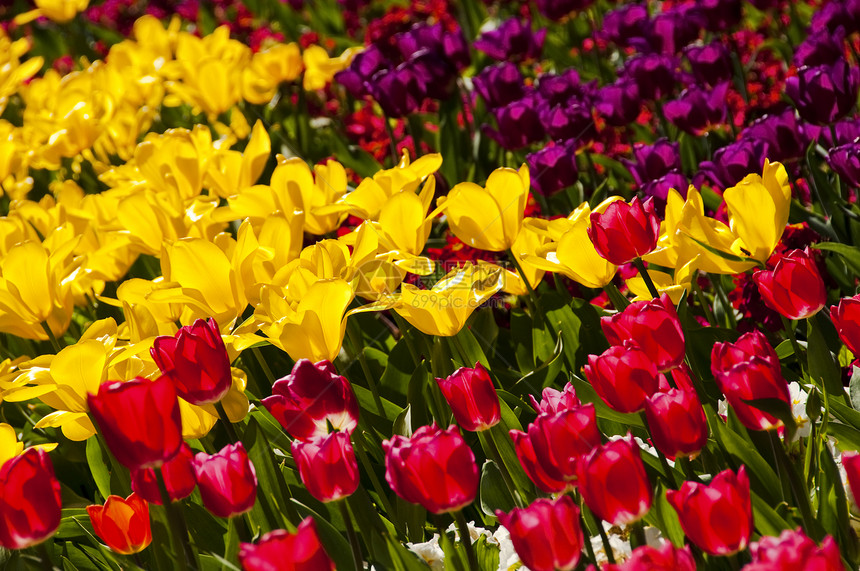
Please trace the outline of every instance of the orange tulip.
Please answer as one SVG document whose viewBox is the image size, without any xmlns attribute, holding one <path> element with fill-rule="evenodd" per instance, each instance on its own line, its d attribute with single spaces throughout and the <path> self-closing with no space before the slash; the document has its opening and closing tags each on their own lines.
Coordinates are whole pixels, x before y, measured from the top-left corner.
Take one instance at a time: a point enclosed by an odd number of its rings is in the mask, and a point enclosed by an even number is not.
<svg viewBox="0 0 860 571">
<path fill-rule="evenodd" d="M 87 511 L 96 534 L 114 551 L 121 554 L 127 555 L 139 552 L 146 548 L 152 541 L 151 526 L 149 518 L 149 505 L 140 495 L 133 493 L 125 499 L 119 496 L 110 495 L 103 506 L 97 505 L 88 506 Z"/>
</svg>

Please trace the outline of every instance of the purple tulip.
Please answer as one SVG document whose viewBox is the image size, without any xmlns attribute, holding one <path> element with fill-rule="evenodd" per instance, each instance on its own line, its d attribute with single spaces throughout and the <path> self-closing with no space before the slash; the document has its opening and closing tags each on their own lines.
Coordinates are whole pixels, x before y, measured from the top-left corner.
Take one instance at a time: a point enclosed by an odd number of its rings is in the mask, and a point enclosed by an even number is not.
<svg viewBox="0 0 860 571">
<path fill-rule="evenodd" d="M 670 172 L 681 168 L 681 161 L 678 142 L 670 142 L 665 138 L 660 138 L 652 145 L 647 145 L 640 143 L 633 145 L 633 162 L 622 158 L 622 161 L 631 173 L 638 187 L 662 177 Z"/>
<path fill-rule="evenodd" d="M 762 172 L 765 158 L 769 156 L 769 144 L 761 140 L 742 139 L 717 150 L 713 156 L 713 161 L 705 161 L 700 164 L 700 175 L 708 179 L 719 188 L 725 189 L 734 186 L 750 173 L 758 173 Z"/>
<path fill-rule="evenodd" d="M 345 87 L 353 97 L 360 98 L 370 93 L 367 83 L 375 74 L 392 66 L 391 62 L 384 56 L 377 46 L 372 44 L 363 51 L 356 55 L 349 67 L 335 75 L 336 81 Z"/>
<path fill-rule="evenodd" d="M 557 141 L 570 139 L 591 140 L 596 136 L 596 132 L 590 104 L 573 100 L 569 104 L 550 106 L 545 103 L 539 106 L 538 111 L 540 120 L 550 138 Z"/>
<path fill-rule="evenodd" d="M 860 118 L 853 118 L 849 119 L 845 119 L 834 124 L 834 130 L 837 138 L 834 140 L 830 129 L 822 129 L 818 137 L 822 139 L 831 147 L 853 143 L 860 137 Z"/>
<path fill-rule="evenodd" d="M 684 51 L 686 57 L 690 64 L 693 75 L 697 83 L 709 86 L 714 86 L 722 82 L 731 80 L 733 73 L 731 58 L 727 47 L 718 40 L 709 44 L 701 46 L 688 46 Z"/>
<path fill-rule="evenodd" d="M 657 15 L 653 19 L 650 40 L 655 49 L 663 53 L 673 55 L 677 53 L 684 47 L 698 38 L 701 31 L 707 23 L 702 13 L 697 6 L 689 5 L 679 5 Z"/>
<path fill-rule="evenodd" d="M 582 11 L 589 7 L 593 2 L 593 0 L 536 0 L 536 6 L 539 13 L 550 20 L 558 21 L 575 11 Z"/>
<path fill-rule="evenodd" d="M 605 86 L 598 91 L 595 106 L 597 110 L 609 125 L 619 127 L 627 125 L 636 119 L 642 109 L 642 103 L 637 85 L 631 78 L 619 78 L 616 82 Z"/>
<path fill-rule="evenodd" d="M 729 84 L 725 82 L 719 84 L 709 91 L 694 85 L 686 89 L 676 100 L 667 102 L 663 108 L 666 119 L 683 131 L 693 134 L 698 134 L 710 126 L 725 123 L 727 115 L 726 95 L 728 91 Z"/>
<path fill-rule="evenodd" d="M 519 149 L 544 138 L 545 132 L 538 115 L 537 108 L 537 98 L 536 94 L 530 94 L 520 100 L 512 102 L 505 106 L 493 111 L 498 129 L 496 130 L 484 124 L 484 132 L 492 138 L 502 147 L 509 150 Z"/>
<path fill-rule="evenodd" d="M 547 73 L 540 76 L 537 87 L 538 92 L 542 98 L 551 105 L 565 104 L 573 97 L 582 98 L 590 88 L 581 84 L 579 75 L 574 68 L 568 68 L 566 71 L 559 75 Z"/>
<path fill-rule="evenodd" d="M 497 29 L 483 33 L 474 43 L 475 48 L 485 53 L 490 57 L 498 61 L 521 61 L 539 59 L 546 34 L 545 28 L 534 33 L 529 24 L 513 18 L 502 23 Z"/>
<path fill-rule="evenodd" d="M 836 147 L 830 150 L 827 161 L 831 168 L 839 175 L 843 182 L 855 187 L 860 186 L 860 143 L 855 142 Z"/>
<path fill-rule="evenodd" d="M 603 20 L 603 27 L 599 33 L 608 41 L 622 47 L 636 47 L 647 45 L 647 38 L 650 32 L 651 24 L 646 6 L 642 4 L 626 4 L 606 14 Z"/>
<path fill-rule="evenodd" d="M 396 35 L 395 40 L 404 60 L 411 60 L 416 53 L 429 51 L 443 57 L 460 72 L 470 64 L 470 56 L 467 43 L 460 28 L 453 32 L 446 31 L 441 24 L 435 24 L 417 23 L 410 30 Z"/>
<path fill-rule="evenodd" d="M 833 32 L 824 29 L 810 34 L 797 48 L 794 55 L 794 64 L 798 67 L 809 67 L 833 64 L 844 57 L 844 49 L 845 31 L 842 27 Z"/>
<path fill-rule="evenodd" d="M 674 170 L 657 179 L 647 182 L 640 187 L 640 191 L 647 197 L 652 197 L 658 214 L 662 218 L 664 214 L 668 194 L 671 189 L 678 191 L 682 197 L 686 199 L 688 184 L 688 178 L 678 170 Z"/>
<path fill-rule="evenodd" d="M 797 76 L 787 78 L 785 91 L 795 103 L 802 118 L 812 124 L 827 125 L 846 115 L 855 106 L 860 86 L 860 70 L 842 58 L 831 65 L 799 68 Z"/>
<path fill-rule="evenodd" d="M 740 22 L 742 17 L 742 6 L 740 0 L 698 0 L 697 5 L 705 20 L 705 28 L 710 31 L 714 32 L 718 32 L 732 28 Z"/>
<path fill-rule="evenodd" d="M 746 139 L 761 140 L 768 144 L 770 153 L 768 157 L 770 160 L 783 161 L 800 157 L 804 154 L 806 146 L 801 137 L 801 132 L 794 109 L 789 108 L 778 114 L 766 115 L 755 121 L 741 133 L 742 138 Z"/>
<path fill-rule="evenodd" d="M 628 77 L 636 83 L 641 98 L 645 100 L 659 99 L 672 92 L 678 80 L 676 70 L 680 67 L 676 58 L 659 54 L 653 53 L 634 57 L 628 60 L 620 72 L 618 76 Z"/>
<path fill-rule="evenodd" d="M 855 28 L 854 15 L 850 13 L 845 2 L 837 1 L 833 1 L 825 4 L 816 10 L 813 14 L 809 29 L 811 33 L 822 31 L 830 33 L 835 33 L 838 29 L 842 28 L 844 32 L 852 32 Z"/>
<path fill-rule="evenodd" d="M 564 144 L 546 147 L 537 152 L 526 156 L 527 161 L 531 175 L 531 183 L 534 190 L 543 195 L 550 195 L 576 182 L 578 178 L 578 172 L 576 162 L 576 141 L 570 141 Z"/>
<path fill-rule="evenodd" d="M 523 77 L 518 67 L 509 61 L 485 68 L 472 79 L 475 90 L 484 100 L 488 108 L 492 110 L 522 98 L 525 94 Z"/>
<path fill-rule="evenodd" d="M 418 110 L 427 93 L 424 83 L 408 61 L 392 70 L 378 72 L 369 83 L 372 95 L 382 108 L 387 117 L 401 117 L 413 113 Z"/>
</svg>

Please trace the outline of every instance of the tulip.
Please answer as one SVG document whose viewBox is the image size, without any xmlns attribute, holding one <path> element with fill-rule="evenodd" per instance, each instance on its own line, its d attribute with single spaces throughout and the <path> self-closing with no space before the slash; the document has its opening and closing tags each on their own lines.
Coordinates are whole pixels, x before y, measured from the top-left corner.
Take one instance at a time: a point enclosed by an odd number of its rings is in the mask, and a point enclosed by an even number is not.
<svg viewBox="0 0 860 571">
<path fill-rule="evenodd" d="M 303 88 L 307 91 L 321 90 L 332 81 L 336 73 L 345 69 L 349 66 L 353 58 L 360 52 L 362 48 L 350 48 L 343 51 L 339 57 L 330 58 L 325 49 L 317 45 L 312 45 L 303 51 L 302 58 L 305 68 L 303 80 Z"/>
<path fill-rule="evenodd" d="M 583 144 L 595 140 L 597 133 L 595 127 L 590 102 L 578 100 L 574 95 L 569 101 L 552 105 L 545 101 L 539 101 L 538 106 L 538 112 L 541 124 L 549 137 L 555 141 L 567 141 L 566 145 L 570 146 L 574 150 Z M 540 188 L 536 182 L 535 188 Z M 539 169 L 532 169 L 539 173 Z"/>
<path fill-rule="evenodd" d="M 854 187 L 860 186 L 860 143 L 851 142 L 831 149 L 828 154 L 827 161 L 832 170 L 838 174 L 844 184 Z"/>
<path fill-rule="evenodd" d="M 119 462 L 131 470 L 159 467 L 177 454 L 182 443 L 182 428 L 179 405 L 173 384 L 167 376 L 161 376 L 153 382 L 140 376 L 128 382 L 112 381 L 102 383 L 96 395 L 88 394 L 89 408 L 108 447 Z"/>
<path fill-rule="evenodd" d="M 612 408 L 620 412 L 629 413 L 640 411 L 644 408 L 646 399 L 658 391 L 661 382 L 654 364 L 645 352 L 633 341 L 625 340 L 622 344 L 611 347 L 598 356 L 590 355 L 584 370 L 586 377 L 600 397 Z"/>
<path fill-rule="evenodd" d="M 471 313 L 503 287 L 506 273 L 496 266 L 475 266 L 467 263 L 461 267 L 454 269 L 430 289 L 423 289 L 408 283 L 401 284 L 400 302 L 394 309 L 412 325 L 427 335 L 446 336 L 456 335 L 464 326 Z"/>
<path fill-rule="evenodd" d="M 169 496 L 172 501 L 177 501 L 186 497 L 192 493 L 197 484 L 193 463 L 194 454 L 189 446 L 183 442 L 178 454 L 166 462 L 159 468 L 140 468 L 131 472 L 131 487 L 134 492 L 150 503 L 162 505 L 162 500 L 155 470 L 160 470 Z"/>
<path fill-rule="evenodd" d="M 622 345 L 625 340 L 635 341 L 654 364 L 659 372 L 665 372 L 679 366 L 683 362 L 685 355 L 685 343 L 683 331 L 674 305 L 666 293 L 658 299 L 634 302 L 621 312 L 614 315 L 601 318 L 601 327 L 611 345 Z"/>
<path fill-rule="evenodd" d="M 328 427 L 349 433 L 357 427 L 359 410 L 358 402 L 348 380 L 338 374 L 329 361 L 321 361 L 315 364 L 306 359 L 300 359 L 295 364 L 290 374 L 276 381 L 272 388 L 273 395 L 262 400 L 264 406 L 293 438 L 304 440 L 328 434 Z"/>
<path fill-rule="evenodd" d="M 753 516 L 751 504 L 750 488 L 745 466 L 741 466 L 737 474 L 728 469 L 721 472 L 707 485 L 697 482 L 685 481 L 679 490 L 667 490 L 667 499 L 678 514 L 682 528 L 690 541 L 708 554 L 722 556 L 732 554 L 742 550 L 747 546 L 753 527 Z"/>
<path fill-rule="evenodd" d="M 619 73 L 620 77 L 631 78 L 638 88 L 638 94 L 642 100 L 651 100 L 660 99 L 671 92 L 677 83 L 676 70 L 679 66 L 679 62 L 673 57 L 661 54 L 651 53 L 636 56 L 626 61 L 622 69 Z"/>
<path fill-rule="evenodd" d="M 564 495 L 555 500 L 540 498 L 525 508 L 514 508 L 508 515 L 500 510 L 495 511 L 500 523 L 508 530 L 517 554 L 524 565 L 535 571 L 569 571 L 575 568 L 579 562 L 584 543 L 583 535 L 579 520 L 580 511 L 569 495 Z"/>
<path fill-rule="evenodd" d="M 678 142 L 670 142 L 665 138 L 660 138 L 651 145 L 647 145 L 640 143 L 635 144 L 633 148 L 633 155 L 634 161 L 621 160 L 633 176 L 635 183 L 640 187 L 651 181 L 657 180 L 670 172 L 681 168 L 680 148 Z"/>
<path fill-rule="evenodd" d="M 211 318 L 207 321 L 200 319 L 196 320 L 193 325 L 180 328 L 173 337 L 163 336 L 156 338 L 150 351 L 153 358 L 164 376 L 172 381 L 178 395 L 191 404 L 202 405 L 218 402 L 226 395 L 232 385 L 232 377 L 229 357 L 216 322 Z"/>
<path fill-rule="evenodd" d="M 524 94 L 524 85 L 523 78 L 518 66 L 510 62 L 505 62 L 486 67 L 473 78 L 474 89 L 484 100 L 487 107 L 491 110 L 497 109 L 522 98 Z"/>
<path fill-rule="evenodd" d="M 802 529 L 792 530 L 783 530 L 779 537 L 763 537 L 760 541 L 750 544 L 750 550 L 752 557 L 752 562 L 744 567 L 744 571 L 845 571 L 838 545 L 832 536 L 825 536 L 820 546 L 814 541 L 805 535 Z"/>
<path fill-rule="evenodd" d="M 603 21 L 603 27 L 599 33 L 609 41 L 623 47 L 647 45 L 646 37 L 649 33 L 651 24 L 647 7 L 642 4 L 624 4 L 606 14 Z"/>
<path fill-rule="evenodd" d="M 308 516 L 298 525 L 295 535 L 283 530 L 275 530 L 263 535 L 256 544 L 241 542 L 238 557 L 244 571 L 271 571 L 275 569 L 286 571 L 334 571 L 335 566 L 325 551 L 321 543 L 314 520 Z"/>
<path fill-rule="evenodd" d="M 598 91 L 595 108 L 609 125 L 617 127 L 623 127 L 634 121 L 642 110 L 642 99 L 637 85 L 631 78 L 619 78 L 615 83 L 604 86 Z"/>
<path fill-rule="evenodd" d="M 18 26 L 42 16 L 57 23 L 63 24 L 69 22 L 80 12 L 86 10 L 90 0 L 35 0 L 36 10 L 22 14 L 14 19 Z"/>
<path fill-rule="evenodd" d="M 444 211 L 447 216 L 450 229 L 459 238 L 469 245 L 482 250 L 501 251 L 509 249 L 516 239 L 522 226 L 524 211 L 530 188 L 528 167 L 524 165 L 518 171 L 508 168 L 500 168 L 493 171 L 488 178 L 485 189 L 471 182 L 461 183 L 453 187 L 447 196 L 439 199 L 436 213 Z"/>
<path fill-rule="evenodd" d="M 92 505 L 87 507 L 87 512 L 95 532 L 108 546 L 111 550 L 124 555 L 128 555 L 140 552 L 152 542 L 152 536 L 149 515 L 149 507 L 146 501 L 135 492 L 124 499 L 120 496 L 110 495 L 104 505 Z"/>
<path fill-rule="evenodd" d="M 751 172 L 757 172 L 762 169 L 764 162 L 771 152 L 769 144 L 766 140 L 750 138 L 744 138 L 718 149 L 713 155 L 713 160 L 700 162 L 700 172 L 696 177 L 708 179 L 713 187 L 726 189 L 737 184 Z M 694 177 L 694 184 L 701 186 L 700 182 Z"/>
<path fill-rule="evenodd" d="M 457 422 L 462 428 L 468 431 L 475 432 L 486 430 L 500 422 L 501 414 L 499 399 L 492 381 L 486 369 L 480 363 L 476 363 L 474 368 L 461 367 L 445 379 L 437 378 L 436 380 L 446 400 L 451 407 Z"/>
<path fill-rule="evenodd" d="M 530 171 L 540 173 L 532 182 L 536 191 L 545 196 L 549 196 L 577 182 L 578 176 L 576 161 L 576 141 L 570 141 L 566 143 L 549 147 L 545 147 L 535 153 L 529 154 L 526 158 Z"/>
<path fill-rule="evenodd" d="M 443 431 L 434 424 L 420 428 L 409 438 L 397 435 L 382 443 L 385 452 L 386 480 L 398 496 L 410 502 L 419 504 L 432 513 L 436 514 L 457 511 L 474 501 L 478 491 L 479 475 L 474 454 L 465 442 L 455 424 Z"/>
<path fill-rule="evenodd" d="M 537 249 L 534 255 L 523 256 L 526 261 L 537 268 L 548 271 L 561 273 L 589 288 L 602 288 L 612 280 L 617 270 L 617 266 L 608 261 L 598 253 L 589 237 L 590 217 L 594 212 L 603 212 L 619 197 L 610 197 L 595 208 L 593 212 L 587 203 L 580 205 L 568 218 L 549 221 L 542 221 L 538 219 L 530 219 L 530 226 L 538 233 L 547 235 L 551 241 Z"/>
<path fill-rule="evenodd" d="M 742 137 L 762 140 L 767 146 L 769 159 L 777 161 L 789 160 L 801 157 L 805 151 L 806 143 L 803 130 L 794 110 L 789 108 L 780 113 L 766 115 L 750 124 L 743 132 Z"/>
<path fill-rule="evenodd" d="M 645 515 L 651 507 L 653 491 L 640 455 L 639 448 L 630 434 L 625 438 L 611 441 L 595 450 L 578 464 L 577 469 L 580 493 L 588 506 L 597 516 L 613 525 L 621 525 L 633 523 Z"/>
<path fill-rule="evenodd" d="M 660 221 L 656 214 L 652 198 L 642 202 L 635 196 L 630 203 L 616 201 L 610 204 L 603 213 L 591 213 L 591 225 L 587 233 L 599 255 L 613 264 L 620 265 L 641 257 L 653 251 L 656 247 L 660 228 Z"/>
<path fill-rule="evenodd" d="M 674 54 L 697 38 L 701 29 L 705 27 L 707 23 L 702 13 L 697 5 L 676 5 L 671 8 L 660 12 L 653 17 L 651 31 L 651 44 L 661 51 L 666 54 Z"/>
<path fill-rule="evenodd" d="M 546 33 L 545 28 L 536 33 L 532 31 L 529 24 L 516 18 L 512 18 L 505 21 L 495 30 L 484 32 L 474 43 L 475 48 L 485 53 L 494 60 L 501 61 L 515 61 L 532 60 L 540 57 Z"/>
<path fill-rule="evenodd" d="M 764 158 L 763 175 L 750 174 L 732 188 L 728 188 L 724 193 L 731 229 L 740 237 L 749 256 L 763 262 L 767 260 L 776 247 L 784 232 L 788 219 L 791 200 L 791 192 L 785 167 L 779 163 L 773 163 Z"/>
<path fill-rule="evenodd" d="M 302 481 L 312 495 L 321 502 L 329 502 L 338 500 L 354 493 L 359 484 L 359 475 L 356 457 L 347 432 L 335 432 L 331 434 L 314 437 L 306 441 L 294 440 L 291 446 L 291 450 L 299 471 Z"/>
<path fill-rule="evenodd" d="M 571 382 L 567 382 L 562 391 L 549 387 L 544 388 L 541 394 L 541 400 L 539 403 L 533 395 L 529 395 L 533 406 L 539 415 L 542 413 L 551 415 L 566 410 L 575 408 L 582 405 Z"/>
<path fill-rule="evenodd" d="M 688 390 L 672 389 L 652 395 L 645 403 L 645 411 L 652 442 L 657 449 L 672 460 L 678 456 L 689 456 L 696 455 L 706 445 L 708 436 L 708 427 L 704 411 L 696 393 Z"/>
<path fill-rule="evenodd" d="M 856 104 L 860 79 L 860 71 L 843 57 L 837 60 L 833 64 L 800 68 L 796 75 L 786 79 L 785 92 L 796 104 L 800 115 L 803 119 L 817 125 L 828 125 L 846 115 Z"/>
<path fill-rule="evenodd" d="M 824 307 L 827 295 L 824 283 L 808 248 L 804 250 L 792 250 L 780 256 L 773 270 L 758 270 L 752 276 L 767 306 L 789 319 L 795 320 L 809 318 Z"/>
<path fill-rule="evenodd" d="M 203 503 L 207 510 L 217 517 L 228 518 L 242 514 L 252 509 L 256 499 L 257 489 L 257 480 L 255 470 L 241 442 L 225 446 L 220 452 L 210 456 L 202 452 L 196 455 L 194 461 L 195 474 L 198 482 Z"/>
<path fill-rule="evenodd" d="M 626 562 L 619 564 L 608 564 L 603 567 L 601 571 L 696 571 L 696 563 L 688 545 L 678 549 L 670 541 L 664 541 L 659 548 L 648 545 L 639 546 L 635 548 Z"/>
<path fill-rule="evenodd" d="M 601 443 L 601 434 L 598 428 L 595 409 L 593 403 L 548 414 L 539 414 L 536 420 L 528 426 L 527 433 L 511 430 L 510 435 L 514 443 L 517 455 L 524 469 L 537 486 L 546 491 L 553 492 L 575 485 L 577 477 L 576 471 L 578 460 L 588 454 Z"/>
<path fill-rule="evenodd" d="M 840 338 L 856 357 L 860 357 L 860 294 L 853 297 L 840 299 L 838 305 L 831 307 L 830 316 Z"/>
<path fill-rule="evenodd" d="M 752 406 L 744 401 L 768 398 L 781 400 L 790 406 L 790 396 L 788 386 L 781 373 L 778 358 L 762 333 L 755 331 L 743 335 L 734 343 L 716 343 L 712 349 L 711 360 L 711 370 L 720 389 L 726 396 L 744 426 L 752 430 L 768 430 L 780 425 L 780 421 L 773 416 Z"/>
<path fill-rule="evenodd" d="M 53 466 L 47 453 L 37 448 L 29 448 L 19 455 L 5 462 L 0 469 L 0 546 L 9 549 L 23 549 L 41 543 L 54 534 L 60 524 L 61 516 L 61 486 L 55 475 Z"/>
<path fill-rule="evenodd" d="M 732 61 L 728 50 L 722 42 L 716 41 L 702 46 L 691 45 L 684 49 L 684 53 L 688 60 L 697 83 L 712 86 L 725 81 L 731 81 L 733 74 Z"/>
<path fill-rule="evenodd" d="M 666 119 L 681 130 L 689 133 L 698 135 L 708 127 L 725 123 L 727 112 L 726 96 L 728 91 L 729 82 L 721 82 L 708 91 L 693 84 L 686 89 L 674 100 L 667 102 L 663 108 Z"/>
</svg>

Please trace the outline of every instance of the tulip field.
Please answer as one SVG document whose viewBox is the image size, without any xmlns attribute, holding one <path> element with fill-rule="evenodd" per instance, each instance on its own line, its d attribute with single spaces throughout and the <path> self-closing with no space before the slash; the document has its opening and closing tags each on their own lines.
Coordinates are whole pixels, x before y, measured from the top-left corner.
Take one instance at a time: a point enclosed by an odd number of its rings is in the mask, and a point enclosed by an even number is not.
<svg viewBox="0 0 860 571">
<path fill-rule="evenodd" d="M 4 0 L 0 13 L 0 570 L 330 571 L 337 570 L 849 571 L 860 564 L 860 0 Z"/>
</svg>

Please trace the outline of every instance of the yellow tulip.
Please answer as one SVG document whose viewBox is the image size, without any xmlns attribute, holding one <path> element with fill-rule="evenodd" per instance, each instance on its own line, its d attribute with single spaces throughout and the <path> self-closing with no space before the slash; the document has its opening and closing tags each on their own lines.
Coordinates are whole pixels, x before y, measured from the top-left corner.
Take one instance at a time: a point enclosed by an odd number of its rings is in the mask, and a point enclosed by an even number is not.
<svg viewBox="0 0 860 571">
<path fill-rule="evenodd" d="M 15 24 L 22 25 L 32 21 L 42 16 L 58 23 L 65 23 L 70 21 L 80 12 L 86 9 L 90 0 L 34 0 L 36 5 L 37 9 L 21 14 L 15 18 Z"/>
<path fill-rule="evenodd" d="M 697 273 L 697 264 L 699 257 L 697 256 L 684 266 L 674 271 L 674 276 L 654 269 L 649 269 L 649 274 L 659 293 L 667 293 L 674 304 L 678 304 L 685 291 L 690 292 L 692 287 L 691 283 Z M 649 300 L 653 298 L 643 278 L 639 274 L 626 280 L 627 286 L 635 296 L 635 300 Z"/>
<path fill-rule="evenodd" d="M 742 244 L 735 245 L 733 249 L 745 250 L 749 256 L 764 263 L 769 258 L 781 238 L 788 220 L 791 200 L 791 192 L 786 171 L 783 165 L 777 162 L 772 163 L 765 159 L 763 175 L 749 174 L 739 184 L 724 191 L 731 230 L 737 235 Z"/>
<path fill-rule="evenodd" d="M 393 245 L 396 249 L 415 256 L 420 255 L 423 250 L 430 233 L 433 217 L 427 215 L 435 192 L 435 177 L 429 177 L 420 193 L 416 195 L 413 191 L 403 191 L 395 194 L 387 200 L 380 211 L 378 225 L 384 235 Z"/>
<path fill-rule="evenodd" d="M 303 212 L 304 216 L 304 230 L 310 234 L 323 235 L 335 230 L 345 217 L 345 213 L 335 213 L 320 215 L 316 214 L 317 209 L 334 203 L 347 192 L 347 177 L 345 168 L 336 161 L 330 160 L 324 165 L 315 165 L 313 174 L 305 161 L 297 158 L 286 159 L 283 155 L 277 155 L 278 164 L 271 176 L 270 185 L 273 193 L 278 194 L 281 208 L 285 211 Z"/>
<path fill-rule="evenodd" d="M 288 353 L 293 360 L 307 358 L 313 361 L 328 360 L 333 361 L 340 351 L 346 327 L 346 311 L 354 296 L 354 292 L 348 283 L 341 279 L 327 279 L 314 282 L 305 289 L 293 292 L 281 287 L 264 286 L 261 293 L 261 302 L 255 312 L 258 327 L 273 344 Z"/>
<path fill-rule="evenodd" d="M 16 429 L 12 426 L 6 423 L 0 423 L 0 467 L 7 461 L 23 453 L 24 449 L 24 443 L 17 440 L 17 436 Z M 58 445 L 55 443 L 34 446 L 40 448 L 47 452 L 54 450 Z"/>
<path fill-rule="evenodd" d="M 303 65 L 298 45 L 294 43 L 278 44 L 254 54 L 251 61 L 250 67 L 243 71 L 243 95 L 245 100 L 255 104 L 265 104 L 271 101 L 277 92 L 278 85 L 283 82 L 293 81 L 300 75 Z"/>
<path fill-rule="evenodd" d="M 450 228 L 455 235 L 469 245 L 482 250 L 499 251 L 510 249 L 514 243 L 522 227 L 524 212 L 529 193 L 530 183 L 528 167 L 524 164 L 518 171 L 508 168 L 497 169 L 490 174 L 485 188 L 470 182 L 461 183 L 452 188 L 448 195 L 439 199 L 437 212 L 442 211 L 446 214 Z"/>
<path fill-rule="evenodd" d="M 422 332 L 429 335 L 448 336 L 456 335 L 463 327 L 474 310 L 502 288 L 504 281 L 501 268 L 486 266 L 474 266 L 468 263 L 462 267 L 454 269 L 430 289 L 421 289 L 411 284 L 402 284 L 399 303 L 395 307 L 396 312 Z"/>
<path fill-rule="evenodd" d="M 534 256 L 539 248 L 548 242 L 550 238 L 546 234 L 538 232 L 528 224 L 532 219 L 525 219 L 523 227 L 511 248 L 511 252 L 519 264 L 532 288 L 537 288 L 546 271 L 532 264 L 526 259 L 529 255 Z M 522 289 L 514 291 L 507 287 L 504 290 L 515 295 L 523 295 L 527 292 Z"/>
<path fill-rule="evenodd" d="M 71 242 L 55 252 L 50 252 L 39 242 L 27 241 L 12 247 L 0 261 L 0 331 L 28 339 L 47 340 L 48 336 L 41 325 L 46 322 L 55 336 L 63 335 L 69 324 L 73 310 L 73 302 L 70 278 L 76 267 L 70 256 L 76 242 Z"/>
<path fill-rule="evenodd" d="M 347 68 L 353 59 L 363 48 L 359 47 L 346 49 L 340 56 L 330 59 L 326 50 L 317 45 L 311 45 L 301 54 L 305 69 L 303 81 L 303 88 L 307 91 L 324 89 L 333 79 L 336 73 Z"/>
<path fill-rule="evenodd" d="M 210 190 L 219 197 L 228 198 L 253 185 L 260 176 L 270 156 L 271 148 L 270 138 L 262 122 L 258 120 L 254 125 L 251 137 L 244 151 L 242 152 L 232 150 L 218 151 L 213 154 L 207 166 L 206 181 Z M 240 112 L 235 115 L 241 116 Z"/>
<path fill-rule="evenodd" d="M 597 253 L 587 232 L 591 224 L 590 217 L 592 211 L 587 203 L 582 203 L 568 218 L 549 221 L 530 218 L 529 227 L 539 234 L 543 234 L 553 241 L 537 248 L 534 255 L 525 253 L 522 257 L 525 262 L 538 269 L 561 273 L 589 288 L 602 288 L 612 280 L 618 268 Z M 593 212 L 602 212 L 614 201 L 621 197 L 610 197 L 595 208 Z"/>
<path fill-rule="evenodd" d="M 22 64 L 19 58 L 29 50 L 29 43 L 27 39 L 13 41 L 0 29 L 0 114 L 4 111 L 8 98 L 16 93 L 22 84 L 38 73 L 44 62 L 43 57 L 35 57 L 28 59 Z"/>
<path fill-rule="evenodd" d="M 705 248 L 702 244 L 733 256 L 746 257 L 739 240 L 726 223 L 704 216 L 704 204 L 700 193 L 695 187 L 689 186 L 685 201 L 674 188 L 669 191 L 666 210 L 657 247 L 652 253 L 644 257 L 646 261 L 665 267 L 682 268 L 698 257 L 696 264 L 699 269 L 710 273 L 729 274 L 741 273 L 755 266 L 754 262 L 738 261 L 730 260 Z"/>
</svg>

